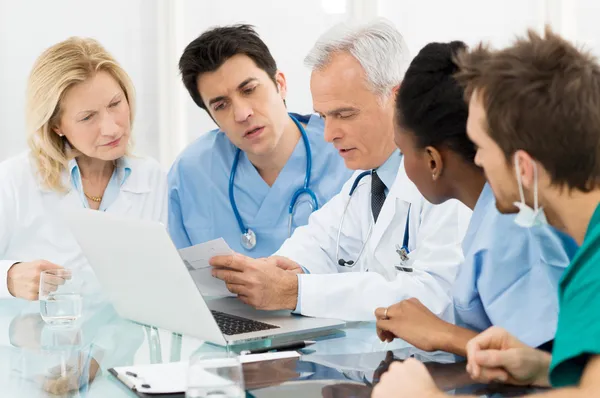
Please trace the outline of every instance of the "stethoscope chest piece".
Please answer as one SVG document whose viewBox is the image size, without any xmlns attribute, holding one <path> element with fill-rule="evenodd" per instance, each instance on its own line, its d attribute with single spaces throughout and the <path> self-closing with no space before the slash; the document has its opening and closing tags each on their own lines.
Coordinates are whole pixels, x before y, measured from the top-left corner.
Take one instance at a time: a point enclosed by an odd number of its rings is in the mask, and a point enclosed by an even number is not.
<svg viewBox="0 0 600 398">
<path fill-rule="evenodd" d="M 251 250 L 255 248 L 257 242 L 256 235 L 251 229 L 247 229 L 247 231 L 241 235 L 241 245 L 247 250 Z"/>
<path fill-rule="evenodd" d="M 293 216 L 298 199 L 302 194 L 306 194 L 310 196 L 311 200 L 311 212 L 318 209 L 318 203 L 316 195 L 310 188 L 310 179 L 312 168 L 312 154 L 308 137 L 304 128 L 296 118 L 290 114 L 291 118 L 299 130 L 305 145 L 307 162 L 304 183 L 303 187 L 297 190 L 292 197 L 289 209 L 289 217 L 288 226 L 289 234 L 291 237 Z M 234 190 L 234 182 L 237 168 L 239 161 L 240 155 L 242 151 L 238 148 L 236 151 L 230 174 L 229 185 L 229 198 L 231 206 L 242 234 L 241 235 L 241 244 L 246 250 L 250 250 L 254 249 L 257 243 L 257 238 L 255 232 L 246 227 L 239 212 L 235 201 Z"/>
</svg>

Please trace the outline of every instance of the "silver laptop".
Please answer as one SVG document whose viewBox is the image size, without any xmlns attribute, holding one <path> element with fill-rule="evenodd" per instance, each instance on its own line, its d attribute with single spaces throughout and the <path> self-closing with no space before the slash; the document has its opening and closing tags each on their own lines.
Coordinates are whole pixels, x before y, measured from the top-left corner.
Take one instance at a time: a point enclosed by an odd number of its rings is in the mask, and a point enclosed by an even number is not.
<svg viewBox="0 0 600 398">
<path fill-rule="evenodd" d="M 80 209 L 63 214 L 67 223 L 94 271 L 102 287 L 120 316 L 140 323 L 154 326 L 201 339 L 222 346 L 275 337 L 301 334 L 303 338 L 325 334 L 324 332 L 344 326 L 344 321 L 306 317 L 293 314 L 289 311 L 262 311 L 256 310 L 233 297 L 205 300 L 176 249 L 165 227 L 161 223 L 120 217 L 98 211 Z"/>
</svg>

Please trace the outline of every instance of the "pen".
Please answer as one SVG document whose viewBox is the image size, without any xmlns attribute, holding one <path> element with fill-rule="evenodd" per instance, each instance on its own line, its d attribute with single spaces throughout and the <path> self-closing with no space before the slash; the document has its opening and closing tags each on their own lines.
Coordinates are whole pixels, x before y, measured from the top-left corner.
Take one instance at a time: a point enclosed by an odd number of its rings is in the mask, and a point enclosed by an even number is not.
<svg viewBox="0 0 600 398">
<path fill-rule="evenodd" d="M 315 341 L 301 341 L 299 342 L 295 342 L 278 345 L 251 350 L 244 350 L 240 352 L 240 355 L 255 354 L 266 353 L 272 351 L 288 351 L 301 349 L 312 345 L 316 343 Z"/>
</svg>

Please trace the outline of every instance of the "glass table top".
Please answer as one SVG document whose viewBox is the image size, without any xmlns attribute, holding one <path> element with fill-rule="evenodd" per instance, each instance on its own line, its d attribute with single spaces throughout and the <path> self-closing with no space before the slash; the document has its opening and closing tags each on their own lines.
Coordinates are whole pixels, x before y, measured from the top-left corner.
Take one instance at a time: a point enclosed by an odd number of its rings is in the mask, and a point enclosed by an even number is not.
<svg viewBox="0 0 600 398">
<path fill-rule="evenodd" d="M 111 367 L 184 361 L 199 353 L 208 355 L 225 349 L 192 337 L 179 335 L 169 331 L 135 323 L 121 318 L 109 303 L 99 303 L 83 311 L 82 318 L 76 327 L 60 329 L 46 325 L 39 315 L 39 303 L 12 299 L 0 300 L 0 389 L 2 397 L 128 397 L 135 396 L 108 372 Z M 421 351 L 400 340 L 388 344 L 380 342 L 376 335 L 374 323 L 352 323 L 330 335 L 319 338 L 316 344 L 301 351 L 301 357 L 243 365 L 246 385 L 251 394 L 256 390 L 256 396 L 289 396 L 360 397 L 370 395 L 370 388 L 391 361 L 412 356 L 426 363 L 438 386 L 452 393 L 474 392 L 483 396 L 504 396 L 503 390 L 510 396 L 517 390 L 506 387 L 486 387 L 472 385 L 460 360 L 447 353 L 429 353 Z M 277 395 L 261 395 L 261 389 L 270 386 Z"/>
</svg>

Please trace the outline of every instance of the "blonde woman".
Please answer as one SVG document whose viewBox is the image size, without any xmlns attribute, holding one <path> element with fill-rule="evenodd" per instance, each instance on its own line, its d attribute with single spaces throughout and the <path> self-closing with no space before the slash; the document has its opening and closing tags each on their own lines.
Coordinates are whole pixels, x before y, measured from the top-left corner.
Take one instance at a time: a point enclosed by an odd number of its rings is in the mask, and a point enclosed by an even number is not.
<svg viewBox="0 0 600 398">
<path fill-rule="evenodd" d="M 59 215 L 61 209 L 86 208 L 166 223 L 167 205 L 166 176 L 156 161 L 130 156 L 131 135 L 135 106 L 134 91 L 131 80 L 123 69 L 99 43 L 92 39 L 70 38 L 46 50 L 36 61 L 29 77 L 26 109 L 29 151 L 0 163 L 0 298 L 15 297 L 30 300 L 37 300 L 40 272 L 54 268 L 84 269 L 89 266 L 78 245 Z"/>
</svg>

